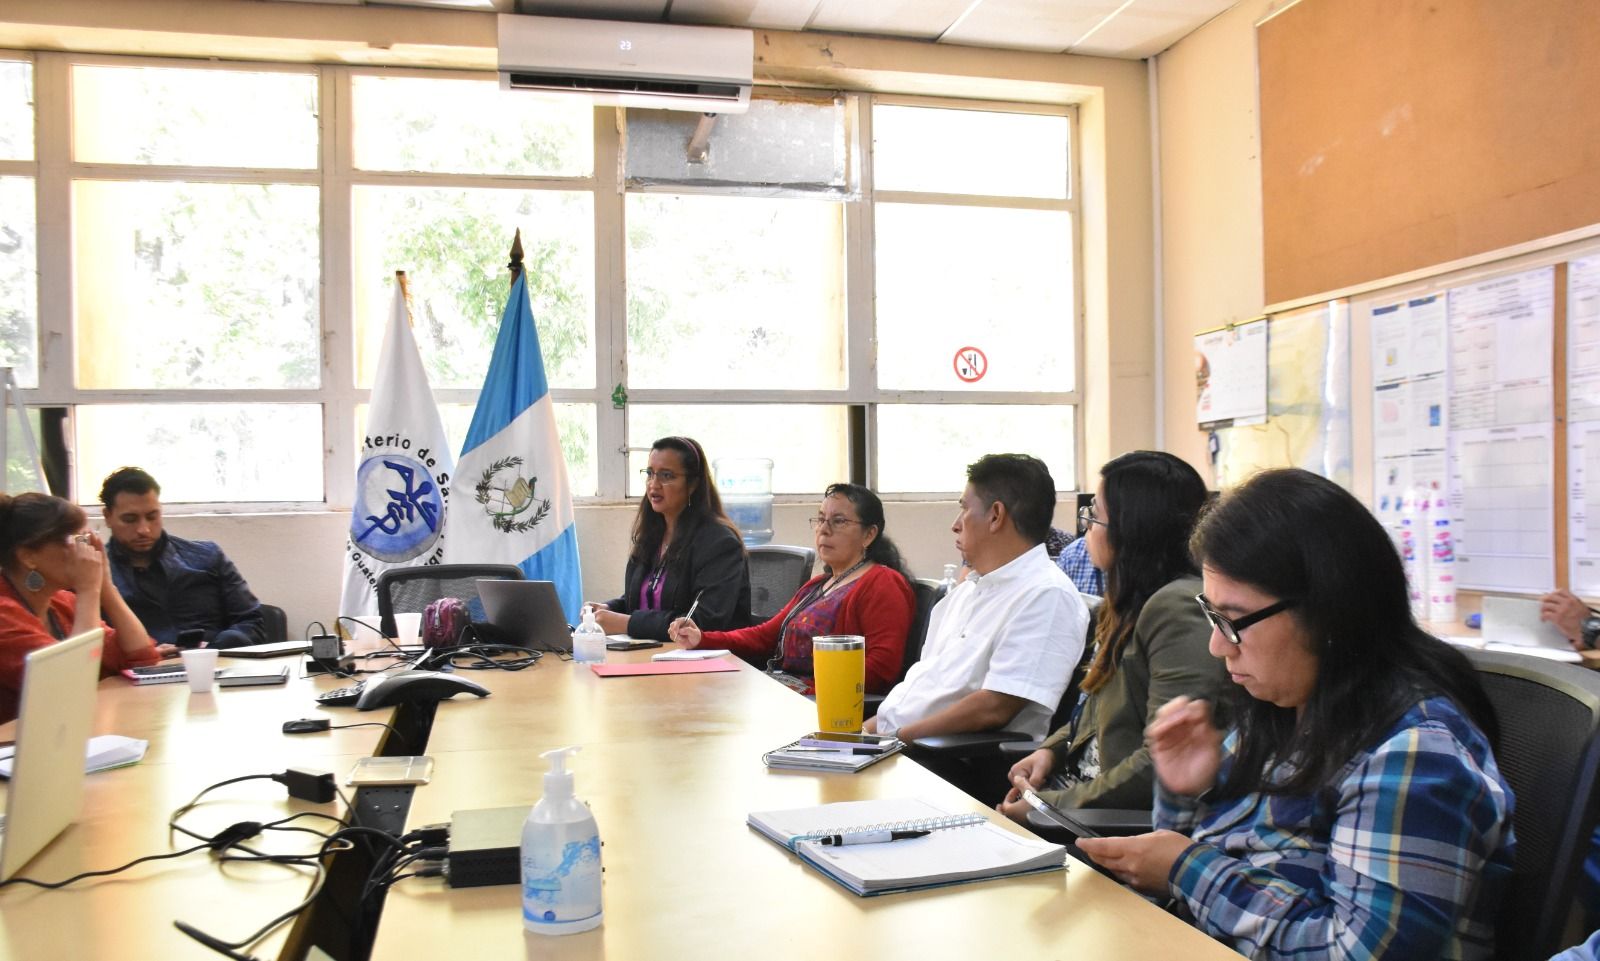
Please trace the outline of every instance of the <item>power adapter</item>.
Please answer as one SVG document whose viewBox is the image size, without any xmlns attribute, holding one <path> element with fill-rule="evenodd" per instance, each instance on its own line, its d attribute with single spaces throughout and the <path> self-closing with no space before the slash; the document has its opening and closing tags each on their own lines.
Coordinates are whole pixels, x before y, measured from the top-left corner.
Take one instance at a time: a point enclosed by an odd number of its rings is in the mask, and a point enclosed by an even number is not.
<svg viewBox="0 0 1600 961">
<path fill-rule="evenodd" d="M 522 826 L 531 809 L 530 805 L 490 809 L 479 809 L 453 812 L 449 832 L 449 849 L 445 859 L 445 877 L 452 888 L 520 883 L 520 855 Z"/>
<path fill-rule="evenodd" d="M 354 655 L 342 654 L 335 659 L 318 659 L 308 657 L 305 662 L 305 670 L 307 675 L 332 674 L 343 676 L 349 676 L 355 669 Z"/>
<path fill-rule="evenodd" d="M 333 774 L 326 772 L 320 772 L 303 768 L 292 767 L 272 778 L 285 785 L 291 797 L 315 803 L 329 803 L 334 799 L 336 792 Z"/>
<path fill-rule="evenodd" d="M 335 661 L 344 653 L 342 640 L 336 635 L 324 633 L 312 636 L 310 640 L 310 653 L 313 658 L 328 661 Z"/>
</svg>

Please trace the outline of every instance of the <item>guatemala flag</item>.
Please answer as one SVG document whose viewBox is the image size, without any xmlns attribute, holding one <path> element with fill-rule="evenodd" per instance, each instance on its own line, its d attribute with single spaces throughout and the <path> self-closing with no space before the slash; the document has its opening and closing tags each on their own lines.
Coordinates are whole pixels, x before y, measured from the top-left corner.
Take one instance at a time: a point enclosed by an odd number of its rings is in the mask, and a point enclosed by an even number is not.
<svg viewBox="0 0 1600 961">
<path fill-rule="evenodd" d="M 523 270 L 519 271 L 512 285 L 487 374 L 452 482 L 451 535 L 446 544 L 445 563 L 508 563 L 518 565 L 529 580 L 553 580 L 570 624 L 578 622 L 582 596 L 579 557 L 569 484 Z"/>
<path fill-rule="evenodd" d="M 379 574 L 391 568 L 440 563 L 444 547 L 443 532 L 452 467 L 451 454 L 415 340 L 406 304 L 403 272 L 397 272 L 392 308 L 376 372 L 357 472 L 354 504 L 345 553 L 345 577 L 339 612 L 351 616 L 377 614 L 378 606 L 374 587 Z"/>
</svg>

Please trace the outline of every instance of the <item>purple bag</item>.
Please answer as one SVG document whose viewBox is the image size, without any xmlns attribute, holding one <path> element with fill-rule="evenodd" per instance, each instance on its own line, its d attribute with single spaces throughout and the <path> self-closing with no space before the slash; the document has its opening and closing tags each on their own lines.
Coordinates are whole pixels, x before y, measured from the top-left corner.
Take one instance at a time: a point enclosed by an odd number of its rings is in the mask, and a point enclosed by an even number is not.
<svg viewBox="0 0 1600 961">
<path fill-rule="evenodd" d="M 463 631 L 470 625 L 470 613 L 466 602 L 459 598 L 447 597 L 431 602 L 423 611 L 421 635 L 423 645 L 428 649 L 457 647 L 461 642 Z"/>
</svg>

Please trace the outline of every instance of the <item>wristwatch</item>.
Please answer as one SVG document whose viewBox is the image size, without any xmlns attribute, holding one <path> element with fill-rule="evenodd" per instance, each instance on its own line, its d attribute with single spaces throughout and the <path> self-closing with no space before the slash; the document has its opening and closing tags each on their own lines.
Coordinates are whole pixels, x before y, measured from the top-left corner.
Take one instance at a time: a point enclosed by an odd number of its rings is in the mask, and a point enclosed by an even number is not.
<svg viewBox="0 0 1600 961">
<path fill-rule="evenodd" d="M 1581 639 L 1585 647 L 1592 649 L 1596 647 L 1597 641 L 1600 641 L 1600 615 L 1591 610 L 1589 614 L 1580 622 Z"/>
</svg>

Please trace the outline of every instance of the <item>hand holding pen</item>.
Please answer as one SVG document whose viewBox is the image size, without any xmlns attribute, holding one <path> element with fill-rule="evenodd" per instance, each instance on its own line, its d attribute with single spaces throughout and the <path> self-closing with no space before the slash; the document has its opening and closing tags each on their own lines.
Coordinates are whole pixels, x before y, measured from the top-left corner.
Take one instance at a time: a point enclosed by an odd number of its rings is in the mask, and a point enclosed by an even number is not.
<svg viewBox="0 0 1600 961">
<path fill-rule="evenodd" d="M 688 611 L 684 616 L 673 621 L 669 626 L 669 639 L 680 644 L 687 649 L 697 648 L 703 639 L 703 634 L 692 619 L 703 594 L 703 590 L 697 594 Z"/>
</svg>

